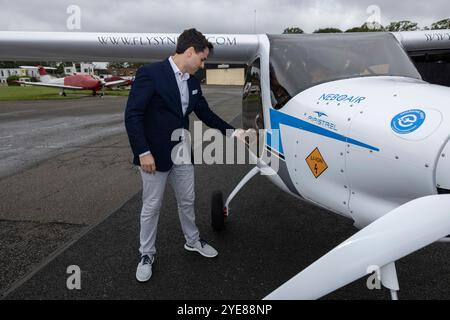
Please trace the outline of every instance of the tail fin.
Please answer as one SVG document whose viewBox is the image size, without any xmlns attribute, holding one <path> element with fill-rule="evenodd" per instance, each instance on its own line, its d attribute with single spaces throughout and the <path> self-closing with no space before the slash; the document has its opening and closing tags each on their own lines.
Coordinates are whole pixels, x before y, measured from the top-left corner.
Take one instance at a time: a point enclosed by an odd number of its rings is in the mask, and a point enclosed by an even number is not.
<svg viewBox="0 0 450 320">
<path fill-rule="evenodd" d="M 42 65 L 37 65 L 38 70 L 40 77 L 39 77 L 41 82 L 47 83 L 48 82 L 53 78 L 49 75 L 48 74 L 45 69 Z"/>
<path fill-rule="evenodd" d="M 42 76 L 48 75 L 45 69 L 42 65 L 37 65 L 38 71 L 41 77 Z"/>
</svg>

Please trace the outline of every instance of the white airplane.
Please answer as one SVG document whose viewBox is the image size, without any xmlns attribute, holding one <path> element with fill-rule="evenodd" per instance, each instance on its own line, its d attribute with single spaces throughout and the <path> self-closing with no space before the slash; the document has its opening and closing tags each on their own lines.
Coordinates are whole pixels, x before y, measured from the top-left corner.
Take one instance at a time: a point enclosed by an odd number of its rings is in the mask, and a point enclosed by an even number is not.
<svg viewBox="0 0 450 320">
<path fill-rule="evenodd" d="M 450 226 L 450 88 L 424 82 L 408 56 L 450 51 L 450 30 L 409 32 L 299 35 L 206 35 L 216 47 L 210 61 L 224 63 L 247 63 L 249 67 L 243 97 L 243 120 L 245 128 L 265 129 L 263 154 L 257 154 L 258 164 L 242 179 L 223 204 L 221 193 L 213 194 L 212 223 L 215 229 L 223 228 L 225 217 L 230 214 L 230 202 L 243 186 L 256 174 L 263 174 L 278 187 L 300 200 L 306 201 L 353 220 L 356 226 L 361 230 L 269 294 L 265 299 L 317 299 L 376 270 L 384 286 L 391 290 L 391 297 L 396 300 L 399 287 L 395 262 L 405 256 L 437 241 L 449 242 Z M 0 60 L 44 59 L 49 60 L 111 60 L 135 61 L 164 59 L 174 52 L 178 34 L 145 34 L 0 32 Z M 267 153 L 279 159 L 279 168 L 275 171 L 267 159 Z"/>
</svg>

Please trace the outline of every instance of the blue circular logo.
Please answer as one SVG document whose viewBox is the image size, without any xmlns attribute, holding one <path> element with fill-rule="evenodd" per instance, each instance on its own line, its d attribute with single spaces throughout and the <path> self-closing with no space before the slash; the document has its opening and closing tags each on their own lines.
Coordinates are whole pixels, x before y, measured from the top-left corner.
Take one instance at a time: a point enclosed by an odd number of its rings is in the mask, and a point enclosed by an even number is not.
<svg viewBox="0 0 450 320">
<path fill-rule="evenodd" d="M 425 121 L 426 115 L 422 110 L 414 109 L 412 110 L 405 111 L 397 115 L 393 118 L 391 122 L 391 126 L 394 131 L 399 134 L 407 134 L 413 132 L 419 128 L 423 123 Z"/>
</svg>

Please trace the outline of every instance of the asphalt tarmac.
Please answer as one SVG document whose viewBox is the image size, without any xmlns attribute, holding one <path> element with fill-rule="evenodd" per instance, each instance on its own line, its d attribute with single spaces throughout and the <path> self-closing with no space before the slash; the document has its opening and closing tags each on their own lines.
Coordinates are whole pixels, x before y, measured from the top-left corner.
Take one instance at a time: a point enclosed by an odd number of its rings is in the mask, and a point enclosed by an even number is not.
<svg viewBox="0 0 450 320">
<path fill-rule="evenodd" d="M 231 214 L 224 231 L 217 233 L 210 228 L 210 196 L 214 190 L 221 190 L 227 196 L 252 165 L 195 165 L 197 222 L 202 236 L 218 249 L 219 256 L 211 260 L 183 248 L 184 241 L 178 218 L 175 198 L 171 188 L 167 188 L 159 222 L 156 259 L 151 280 L 144 284 L 135 282 L 135 272 L 138 261 L 138 245 L 140 200 L 140 181 L 135 169 L 130 163 L 130 151 L 123 131 L 112 135 L 106 133 L 92 140 L 62 147 L 49 157 L 21 167 L 19 171 L 9 170 L 0 181 L 1 211 L 0 223 L 1 277 L 2 296 L 7 299 L 151 299 L 210 300 L 261 299 L 357 231 L 351 221 L 309 204 L 298 201 L 279 189 L 262 176 L 257 176 L 246 185 L 231 203 Z M 450 251 L 448 245 L 439 242 L 397 261 L 397 268 L 400 284 L 399 299 L 448 299 L 450 295 Z M 211 87 L 205 89 L 205 94 L 216 112 L 234 125 L 239 126 L 240 89 L 231 87 Z M 95 111 L 89 112 L 90 102 L 94 111 L 104 108 L 99 114 L 106 113 L 113 129 L 117 114 L 123 113 L 124 99 L 118 97 L 110 100 L 94 98 L 75 102 L 71 111 L 67 110 L 70 118 L 77 113 L 76 103 L 85 108 L 86 117 L 94 117 Z M 328 295 L 323 299 L 390 299 L 388 290 L 368 290 L 365 277 Z M 81 290 L 69 290 L 67 286 L 67 268 L 73 265 L 79 266 L 81 273 Z M 29 110 L 41 108 L 50 102 L 39 102 Z M 52 121 L 54 112 L 49 110 L 48 118 Z M 62 134 L 61 144 L 68 140 Z M 81 125 L 79 135 L 84 134 Z"/>
</svg>

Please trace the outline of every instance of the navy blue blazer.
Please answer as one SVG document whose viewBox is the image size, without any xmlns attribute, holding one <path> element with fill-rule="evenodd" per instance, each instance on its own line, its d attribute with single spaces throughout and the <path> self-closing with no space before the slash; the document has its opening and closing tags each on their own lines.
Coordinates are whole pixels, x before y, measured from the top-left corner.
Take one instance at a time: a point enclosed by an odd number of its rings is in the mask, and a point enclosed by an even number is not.
<svg viewBox="0 0 450 320">
<path fill-rule="evenodd" d="M 139 155 L 147 151 L 151 152 L 154 157 L 157 171 L 169 171 L 173 164 L 171 157 L 171 153 L 174 146 L 180 142 L 170 140 L 174 130 L 182 128 L 189 130 L 189 115 L 193 110 L 198 118 L 208 126 L 219 130 L 225 135 L 227 129 L 235 129 L 219 117 L 210 109 L 206 100 L 203 96 L 199 80 L 192 76 L 188 80 L 189 104 L 184 117 L 183 115 L 180 94 L 174 72 L 168 59 L 163 61 L 143 66 L 138 70 L 129 95 L 125 113 L 125 125 L 129 140 L 134 156 L 133 163 L 140 166 Z"/>
</svg>

